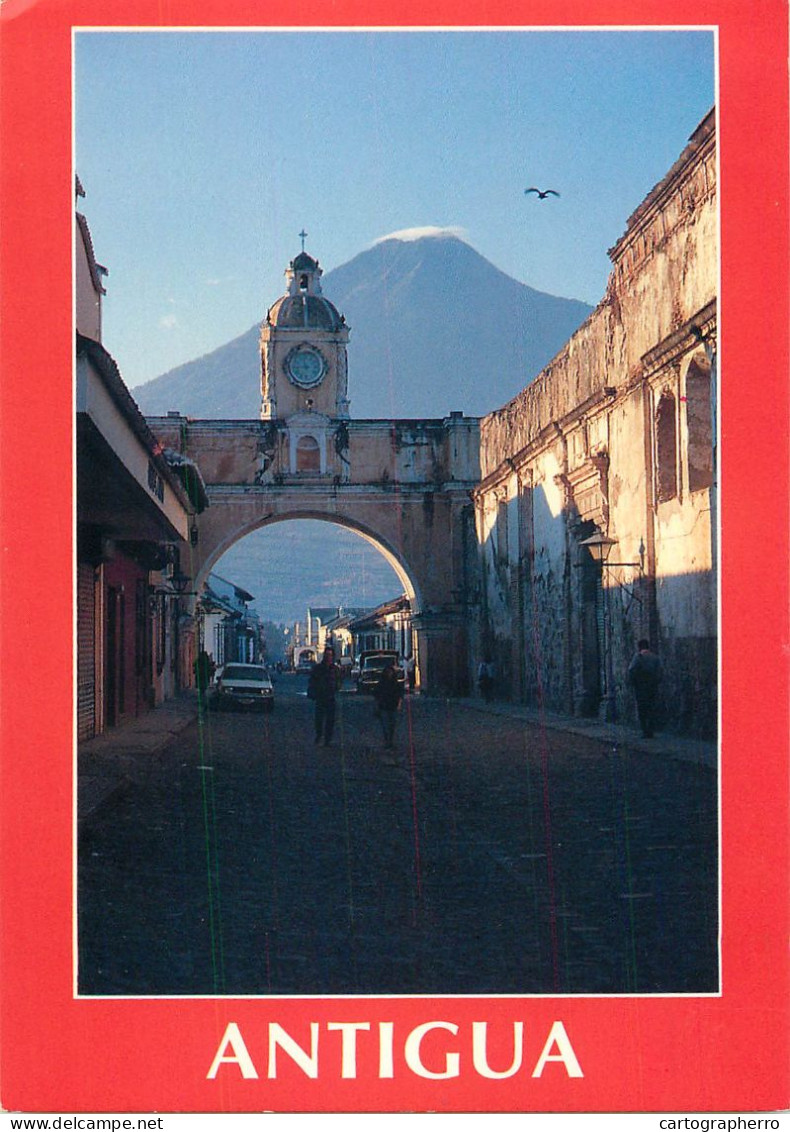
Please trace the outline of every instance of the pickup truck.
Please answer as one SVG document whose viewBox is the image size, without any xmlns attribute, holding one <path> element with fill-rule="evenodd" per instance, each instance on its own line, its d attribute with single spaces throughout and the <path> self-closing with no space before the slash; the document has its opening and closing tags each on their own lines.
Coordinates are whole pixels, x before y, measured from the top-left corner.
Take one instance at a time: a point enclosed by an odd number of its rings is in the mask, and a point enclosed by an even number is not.
<svg viewBox="0 0 790 1132">
<path fill-rule="evenodd" d="M 405 688 L 405 671 L 397 652 L 386 650 L 361 653 L 359 661 L 359 672 L 356 682 L 357 691 L 363 693 L 372 692 L 376 685 L 384 669 L 389 665 L 394 666 L 398 682 Z"/>
</svg>

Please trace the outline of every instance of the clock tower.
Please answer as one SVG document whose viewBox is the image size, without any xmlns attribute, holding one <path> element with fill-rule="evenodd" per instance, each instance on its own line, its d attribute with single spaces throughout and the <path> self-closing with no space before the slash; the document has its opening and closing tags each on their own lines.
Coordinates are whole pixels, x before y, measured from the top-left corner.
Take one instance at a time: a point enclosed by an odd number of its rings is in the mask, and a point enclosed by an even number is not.
<svg viewBox="0 0 790 1132">
<path fill-rule="evenodd" d="M 347 391 L 347 347 L 349 331 L 344 318 L 323 295 L 320 283 L 322 271 L 317 261 L 303 250 L 285 271 L 287 291 L 268 311 L 261 333 L 261 359 L 262 419 L 296 425 L 300 423 L 312 424 L 349 419 L 349 406 Z"/>
</svg>

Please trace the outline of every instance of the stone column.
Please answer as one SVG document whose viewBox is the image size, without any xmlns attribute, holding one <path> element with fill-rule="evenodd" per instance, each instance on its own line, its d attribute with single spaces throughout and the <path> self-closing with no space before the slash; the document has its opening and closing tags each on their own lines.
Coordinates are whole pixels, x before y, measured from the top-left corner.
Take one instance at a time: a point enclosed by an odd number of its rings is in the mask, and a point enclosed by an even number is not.
<svg viewBox="0 0 790 1132">
<path fill-rule="evenodd" d="M 446 609 L 438 611 L 431 610 L 419 614 L 415 617 L 413 625 L 417 638 L 421 689 L 425 694 L 443 696 L 465 696 L 470 694 L 468 657 L 469 643 L 465 619 L 460 611 Z"/>
</svg>

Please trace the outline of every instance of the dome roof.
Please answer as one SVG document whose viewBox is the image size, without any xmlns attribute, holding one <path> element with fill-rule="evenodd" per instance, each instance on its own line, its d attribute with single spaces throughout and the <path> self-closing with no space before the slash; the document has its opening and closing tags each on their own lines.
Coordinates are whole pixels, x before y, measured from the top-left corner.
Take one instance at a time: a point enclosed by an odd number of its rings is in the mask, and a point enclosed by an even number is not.
<svg viewBox="0 0 790 1132">
<path fill-rule="evenodd" d="M 274 326 L 287 329 L 316 329 L 336 331 L 344 324 L 344 320 L 334 305 L 321 295 L 298 294 L 282 296 L 269 310 L 268 321 Z"/>
<path fill-rule="evenodd" d="M 296 271 L 303 270 L 310 270 L 314 271 L 318 269 L 318 261 L 314 259 L 306 252 L 302 251 L 295 258 L 291 263 L 291 268 Z"/>
</svg>

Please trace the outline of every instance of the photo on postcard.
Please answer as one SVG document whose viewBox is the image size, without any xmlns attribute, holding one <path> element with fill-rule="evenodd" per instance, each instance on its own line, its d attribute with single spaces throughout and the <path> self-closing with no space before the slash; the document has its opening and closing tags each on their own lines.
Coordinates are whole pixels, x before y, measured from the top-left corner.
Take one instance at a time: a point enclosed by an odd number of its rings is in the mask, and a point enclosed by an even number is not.
<svg viewBox="0 0 790 1132">
<path fill-rule="evenodd" d="M 79 997 L 709 995 L 720 993 L 719 927 L 717 367 L 719 264 L 715 32 L 708 28 L 614 30 L 77 30 L 73 31 L 76 375 L 76 716 L 77 720 L 76 989 Z"/>
</svg>

